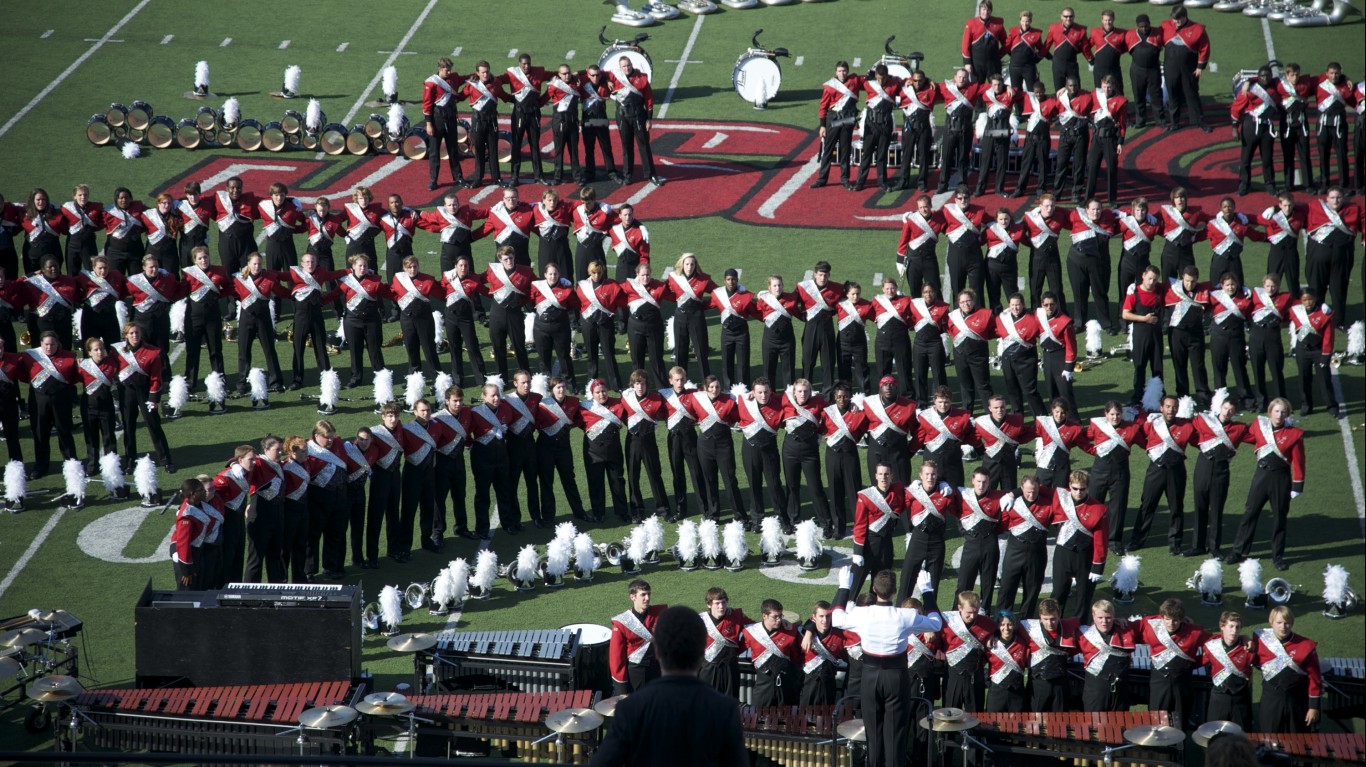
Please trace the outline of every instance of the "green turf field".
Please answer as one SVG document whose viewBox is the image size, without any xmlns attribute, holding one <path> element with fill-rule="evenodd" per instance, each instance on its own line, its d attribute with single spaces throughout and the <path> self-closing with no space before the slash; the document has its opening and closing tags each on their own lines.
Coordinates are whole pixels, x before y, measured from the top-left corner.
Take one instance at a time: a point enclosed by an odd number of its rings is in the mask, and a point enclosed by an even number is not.
<svg viewBox="0 0 1366 767">
<path fill-rule="evenodd" d="M 59 204 L 75 183 L 90 183 L 94 200 L 111 200 L 114 186 L 129 186 L 139 198 L 238 162 L 280 164 L 300 195 L 342 192 L 391 158 L 316 158 L 309 151 L 274 155 L 169 149 L 129 162 L 84 140 L 85 121 L 113 101 L 145 100 L 172 118 L 190 116 L 201 103 L 185 100 L 198 59 L 210 61 L 214 93 L 241 99 L 243 117 L 270 120 L 305 103 L 272 100 L 286 65 L 302 66 L 301 92 L 319 98 L 331 121 L 353 123 L 369 115 L 383 65 L 399 67 L 401 99 L 416 100 L 437 56 L 453 54 L 461 74 L 486 57 L 496 72 L 514 63 L 509 50 L 529 52 L 547 68 L 569 57 L 576 70 L 598 59 L 597 33 L 611 11 L 597 2 L 529 0 L 471 13 L 466 3 L 408 0 L 377 6 L 351 2 L 310 4 L 281 15 L 278 4 L 182 5 L 165 2 L 43 3 L 11 2 L 1 36 L 12 83 L 0 93 L 0 193 L 21 203 L 30 188 L 44 185 Z M 813 154 L 815 103 L 836 59 L 857 59 L 856 72 L 876 62 L 887 36 L 897 35 L 896 50 L 922 50 L 932 78 L 948 77 L 971 2 L 837 1 L 679 19 L 649 29 L 655 88 L 657 156 L 698 168 L 660 168 L 672 181 L 660 189 L 598 187 L 611 203 L 638 196 L 658 265 L 691 250 L 713 276 L 732 266 L 744 268 L 751 289 L 770 271 L 796 279 L 819 258 L 834 263 L 834 279 L 870 283 L 874 274 L 891 271 L 897 232 L 886 219 L 907 206 L 909 195 L 868 193 L 855 205 L 839 188 L 795 195 L 781 207 L 763 208 Z M 163 551 L 171 519 L 109 502 L 97 484 L 84 511 L 57 513 L 49 501 L 62 480 L 51 476 L 32 485 L 27 514 L 0 518 L 0 617 L 38 608 L 65 608 L 85 620 L 82 664 L 89 685 L 128 685 L 133 675 L 132 606 L 147 581 L 171 589 L 172 575 Z M 1242 17 L 1193 10 L 1192 18 L 1209 26 L 1214 62 L 1203 83 L 1214 135 L 1131 133 L 1125 160 L 1150 198 L 1182 183 L 1208 208 L 1234 188 L 1235 149 L 1224 127 L 1233 72 L 1278 58 L 1317 73 L 1331 57 L 1354 79 L 1366 73 L 1360 21 L 1338 29 L 1295 30 Z M 1366 594 L 1361 499 L 1363 368 L 1343 366 L 1340 379 L 1351 418 L 1341 423 L 1321 413 L 1307 419 L 1309 465 L 1306 494 L 1293 503 L 1288 555 L 1300 630 L 1320 641 L 1325 656 L 1360 656 L 1365 625 L 1360 609 L 1340 622 L 1320 618 L 1323 568 L 1343 563 L 1357 592 Z M 268 412 L 252 412 L 236 401 L 228 418 L 209 419 L 200 402 L 166 428 L 180 473 L 160 477 L 163 485 L 220 468 L 235 446 L 272 434 L 306 434 L 316 417 L 313 404 L 277 394 Z M 604 623 L 624 607 L 626 578 L 612 568 L 589 585 L 515 595 L 503 582 L 488 602 L 471 602 L 458 622 L 461 629 L 544 628 L 585 621 Z M 834 593 L 833 575 L 823 570 L 790 581 L 762 574 L 757 557 L 740 573 L 678 572 L 669 561 L 646 571 L 658 602 L 697 604 L 710 585 L 726 585 L 734 603 L 754 613 L 769 596 L 800 612 Z M 765 45 L 788 47 L 783 89 L 765 112 L 752 109 L 731 90 L 730 69 L 761 26 Z M 1213 626 L 1218 616 L 1182 585 L 1198 564 L 1149 547 L 1143 554 L 1143 585 L 1133 611 L 1149 613 L 1170 593 L 1184 596 L 1196 620 Z M 372 600 L 382 585 L 427 581 L 454 556 L 473 558 L 475 546 L 450 540 L 442 557 L 419 550 L 411 562 L 365 573 L 365 593 Z M 1104 400 L 1127 397 L 1131 368 L 1121 359 L 1080 374 L 1075 386 L 1083 418 L 1097 414 Z M 444 191 L 426 192 L 426 167 L 401 167 L 371 185 L 380 196 L 399 183 L 410 206 L 429 207 Z M 385 685 L 411 673 L 411 663 L 367 638 L 364 663 Z M 334 421 L 344 436 L 376 421 L 365 390 L 352 390 Z M 1254 463 L 1247 450 L 1235 463 L 1224 538 L 1232 537 Z M 1142 11 L 1164 19 L 1163 8 L 1078 2 L 1078 21 L 1094 26 L 1102 9 L 1114 7 L 1124 28 Z M 1055 20 L 1061 4 L 1001 0 L 995 11 L 1011 24 L 1021 9 L 1032 6 L 1039 26 Z M 498 533 L 491 545 L 505 563 L 526 543 L 545 544 L 550 532 L 529 529 L 518 537 Z M 403 630 L 438 630 L 446 623 L 421 611 L 406 615 Z M 1250 279 L 1264 270 L 1265 246 L 1252 243 L 1244 257 Z M 1353 274 L 1349 316 L 1362 318 L 1362 271 Z M 424 233 L 416 248 L 435 272 L 437 239 Z M 0 712 L 0 739 L 9 740 L 23 713 Z M 627 531 L 610 523 L 589 529 L 597 541 L 619 538 Z M 1229 607 L 1242 607 L 1231 567 L 1224 574 Z M 263 191 L 275 170 L 249 173 L 247 190 Z M 1135 457 L 1131 504 L 1137 506 L 1145 460 Z M 1259 192 L 1239 204 L 1252 215 L 1271 201 Z M 386 349 L 401 390 L 403 349 Z M 1256 546 L 1270 578 L 1266 520 Z M 225 346 L 229 382 L 236 381 L 236 345 Z M 1299 401 L 1294 366 L 1286 364 L 1291 396 Z M 940 600 L 947 603 L 954 576 L 949 567 Z M 277 350 L 287 367 L 292 349 L 282 340 Z M 1209 248 L 1197 246 L 1197 259 L 1206 266 Z M 607 33 L 627 38 L 634 32 L 617 26 Z"/>
</svg>

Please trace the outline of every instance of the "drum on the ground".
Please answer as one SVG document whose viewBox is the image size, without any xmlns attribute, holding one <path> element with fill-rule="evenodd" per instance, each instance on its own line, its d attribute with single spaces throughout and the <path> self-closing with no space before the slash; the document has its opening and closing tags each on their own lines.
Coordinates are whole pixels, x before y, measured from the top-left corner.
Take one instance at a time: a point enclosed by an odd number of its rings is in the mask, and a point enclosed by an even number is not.
<svg viewBox="0 0 1366 767">
<path fill-rule="evenodd" d="M 374 138 L 382 136 L 385 130 L 387 119 L 382 115 L 373 113 L 368 116 L 363 125 L 366 137 Z"/>
<path fill-rule="evenodd" d="M 401 153 L 410 160 L 421 160 L 427 157 L 429 137 L 424 127 L 411 128 L 401 141 Z"/>
<path fill-rule="evenodd" d="M 147 143 L 154 148 L 163 149 L 171 147 L 175 142 L 177 127 L 172 118 L 162 115 L 152 117 L 146 129 Z"/>
<path fill-rule="evenodd" d="M 634 69 L 644 72 L 652 82 L 652 62 L 648 53 L 636 47 L 622 44 L 613 44 L 606 49 L 601 56 L 598 63 L 599 67 L 608 73 L 619 73 L 618 61 L 623 56 L 627 57 Z"/>
<path fill-rule="evenodd" d="M 262 147 L 262 127 L 256 119 L 246 118 L 241 120 L 235 134 L 235 144 L 244 151 L 256 151 Z"/>
<path fill-rule="evenodd" d="M 153 107 L 148 102 L 141 100 L 134 100 L 129 107 L 127 115 L 128 124 L 131 129 L 142 130 L 146 130 L 149 126 L 155 114 Z"/>
<path fill-rule="evenodd" d="M 175 143 L 182 148 L 191 149 L 196 149 L 204 142 L 205 138 L 196 123 L 194 118 L 183 118 L 178 122 L 175 132 Z"/>
<path fill-rule="evenodd" d="M 764 53 L 748 52 L 739 57 L 734 67 L 732 76 L 734 89 L 739 96 L 757 109 L 764 109 L 769 101 L 777 95 L 781 84 L 781 69 L 775 61 Z"/>
<path fill-rule="evenodd" d="M 367 154 L 370 149 L 370 138 L 368 137 L 365 124 L 355 124 L 345 136 L 344 145 L 345 151 L 358 156 Z"/>
<path fill-rule="evenodd" d="M 283 151 L 287 145 L 285 132 L 280 121 L 271 121 L 262 127 L 262 147 L 267 150 L 273 152 Z"/>
<path fill-rule="evenodd" d="M 201 106 L 193 119 L 194 124 L 202 131 L 213 131 L 218 125 L 218 114 L 212 107 L 206 106 Z"/>
<path fill-rule="evenodd" d="M 609 663 L 609 651 L 611 635 L 611 629 L 605 626 L 589 623 L 579 623 L 560 627 L 566 631 L 579 631 L 579 648 L 575 661 L 576 682 L 580 689 L 590 689 L 606 693 L 611 690 L 611 679 Z"/>
<path fill-rule="evenodd" d="M 348 133 L 344 125 L 337 123 L 329 123 L 324 125 L 319 135 L 319 148 L 326 154 L 332 156 L 340 155 L 346 152 Z"/>
<path fill-rule="evenodd" d="M 106 114 L 97 114 L 91 116 L 87 123 L 86 134 L 88 140 L 95 146 L 103 146 L 112 142 L 114 138 L 114 128 L 109 125 Z"/>
<path fill-rule="evenodd" d="M 116 102 L 111 104 L 105 115 L 107 121 L 110 126 L 114 128 L 123 128 L 127 127 L 128 110 L 126 106 L 121 103 Z"/>
<path fill-rule="evenodd" d="M 280 121 L 281 128 L 287 135 L 297 135 L 303 131 L 304 122 L 304 118 L 302 114 L 296 110 L 286 110 Z"/>
</svg>

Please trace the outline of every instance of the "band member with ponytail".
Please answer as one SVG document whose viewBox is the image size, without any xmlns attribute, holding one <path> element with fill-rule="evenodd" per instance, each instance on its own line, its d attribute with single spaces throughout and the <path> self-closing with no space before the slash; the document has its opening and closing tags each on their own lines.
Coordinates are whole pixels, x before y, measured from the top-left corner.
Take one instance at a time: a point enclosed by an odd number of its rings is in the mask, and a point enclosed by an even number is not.
<svg viewBox="0 0 1366 767">
<path fill-rule="evenodd" d="M 269 434 L 260 442 L 261 448 L 248 474 L 253 496 L 246 515 L 247 556 L 244 583 L 260 583 L 264 572 L 267 583 L 285 583 L 287 575 L 284 564 L 283 511 L 282 500 L 285 484 L 285 477 L 282 461 L 283 440 L 279 437 Z"/>
<path fill-rule="evenodd" d="M 175 467 L 167 440 L 161 427 L 159 405 L 164 383 L 163 352 L 154 346 L 143 343 L 143 328 L 136 323 L 128 323 L 124 329 L 125 346 L 118 350 L 119 381 L 121 386 L 124 458 L 126 467 L 131 467 L 138 458 L 136 431 L 139 416 L 145 424 L 155 452 L 157 463 L 171 473 L 175 473 Z"/>
<path fill-rule="evenodd" d="M 465 386 L 464 358 L 468 356 L 471 366 L 478 377 L 483 378 L 487 376 L 485 362 L 475 327 L 476 322 L 488 324 L 481 295 L 484 291 L 482 276 L 474 271 L 472 257 L 462 254 L 455 260 L 453 268 L 443 271 L 440 288 L 445 292 L 445 329 L 451 355 L 451 375 L 458 385 Z"/>
<path fill-rule="evenodd" d="M 185 317 L 185 360 L 184 375 L 192 392 L 200 385 L 199 366 L 201 351 L 207 350 L 210 370 L 221 375 L 224 371 L 223 342 L 223 320 L 219 301 L 224 295 L 234 295 L 233 280 L 222 266 L 210 265 L 208 247 L 198 246 L 192 250 L 192 263 L 183 269 L 183 291 L 188 299 Z M 96 263 L 96 272 L 101 264 Z"/>
<path fill-rule="evenodd" d="M 624 471 L 620 434 L 625 427 L 628 412 L 620 399 L 608 397 L 606 386 L 602 380 L 594 379 L 587 384 L 588 399 L 580 408 L 581 426 L 584 432 L 583 454 L 589 494 L 591 521 L 600 522 L 605 515 L 607 491 L 610 487 L 615 515 L 620 522 L 630 522 L 625 488 Z M 726 428 L 725 438 L 730 441 L 730 429 Z"/>
<path fill-rule="evenodd" d="M 180 267 L 186 267 L 193 263 L 192 250 L 196 247 L 208 247 L 209 231 L 214 220 L 214 204 L 212 198 L 203 196 L 200 183 L 196 181 L 187 181 L 183 188 L 184 197 L 176 202 L 176 208 L 184 222 L 179 241 Z"/>
<path fill-rule="evenodd" d="M 720 488 L 723 481 L 733 518 L 747 524 L 747 513 L 737 480 L 734 446 L 731 428 L 738 424 L 738 403 L 732 395 L 724 393 L 719 379 L 713 375 L 704 380 L 703 389 L 683 398 L 689 411 L 698 424 L 698 458 L 701 477 L 697 490 L 704 519 L 721 522 Z"/>
<path fill-rule="evenodd" d="M 570 320 L 580 309 L 579 290 L 567 279 L 561 277 L 561 267 L 552 260 L 543 268 L 543 279 L 533 282 L 530 287 L 530 301 L 535 312 L 533 324 L 533 341 L 541 361 L 540 372 L 549 377 L 553 371 L 553 358 L 558 358 L 560 374 L 571 388 L 576 388 L 572 349 Z"/>
<path fill-rule="evenodd" d="M 997 635 L 988 641 L 987 667 L 988 685 L 986 696 L 986 711 L 992 713 L 1006 712 L 1019 714 L 1028 710 L 1024 669 L 1028 666 L 1029 643 L 1012 613 L 1001 613 L 997 620 L 998 628 Z"/>
<path fill-rule="evenodd" d="M 1013 503 L 1013 497 L 1009 492 L 989 489 L 991 485 L 990 470 L 980 465 L 973 472 L 970 486 L 958 487 L 959 495 L 958 521 L 964 541 L 958 572 L 956 592 L 971 591 L 980 581 L 980 598 L 989 605 L 995 590 L 1000 552 L 998 544 L 999 534 L 1005 530 L 1002 519 L 1003 511 Z"/>
<path fill-rule="evenodd" d="M 73 276 L 91 268 L 91 260 L 98 252 L 95 235 L 97 230 L 101 225 L 103 210 L 102 204 L 90 201 L 90 190 L 87 184 L 79 184 L 74 187 L 71 200 L 63 204 L 59 212 L 64 220 L 63 228 L 67 236 L 65 251 L 66 259 L 66 274 Z"/>
<path fill-rule="evenodd" d="M 911 347 L 911 364 L 914 374 L 910 396 L 923 402 L 931 399 L 933 390 L 947 385 L 946 369 L 947 357 L 944 334 L 949 325 L 949 306 L 940 299 L 938 289 L 931 283 L 926 283 L 919 289 L 919 296 L 910 298 L 908 302 L 909 325 L 913 336 Z"/>
<path fill-rule="evenodd" d="M 538 236 L 538 251 L 537 266 L 542 272 L 548 264 L 557 264 L 568 277 L 573 265 L 569 248 L 568 231 L 573 222 L 573 212 L 568 204 L 562 202 L 557 190 L 548 188 L 542 194 L 541 200 L 533 208 L 533 218 L 532 222 Z"/>
<path fill-rule="evenodd" d="M 623 382 L 616 357 L 615 346 L 616 333 L 614 313 L 624 299 L 621 285 L 607 278 L 605 263 L 600 259 L 595 259 L 586 266 L 586 276 L 578 281 L 576 290 L 587 361 L 587 372 L 590 380 L 599 378 L 599 364 L 603 365 L 605 370 L 602 374 L 613 389 L 621 391 Z"/>
<path fill-rule="evenodd" d="M 17 284 L 24 288 L 24 300 L 30 309 L 28 324 L 31 337 L 39 337 L 43 331 L 51 331 L 57 334 L 63 349 L 74 350 L 72 316 L 83 292 L 77 279 L 60 274 L 60 259 L 52 254 L 43 258 L 40 272 L 18 279 Z"/>
<path fill-rule="evenodd" d="M 116 436 L 116 399 L 119 395 L 119 364 L 117 358 L 110 354 L 102 339 L 90 336 L 84 343 L 86 357 L 79 362 L 79 371 L 84 387 L 80 402 L 80 414 L 85 433 L 86 467 L 88 475 L 100 471 L 99 458 L 105 453 L 117 453 Z M 12 436 L 9 429 L 14 428 L 13 440 L 17 443 L 17 419 L 13 425 L 6 423 L 6 437 Z M 13 448 L 10 460 L 22 460 Z"/>
<path fill-rule="evenodd" d="M 858 446 L 867 432 L 867 418 L 862 408 L 853 405 L 851 388 L 847 382 L 837 381 L 831 395 L 832 404 L 826 406 L 820 415 L 826 447 L 825 461 L 832 511 L 830 523 L 823 531 L 825 538 L 840 539 L 845 537 L 851 517 L 857 508 L 859 490 L 863 487 L 862 472 L 858 457 Z"/>
<path fill-rule="evenodd" d="M 1323 682 L 1319 657 L 1316 650 L 1317 642 L 1294 632 L 1295 617 L 1289 606 L 1279 605 L 1272 608 L 1268 617 L 1270 627 L 1254 631 L 1255 650 L 1254 665 L 1261 669 L 1263 678 L 1262 693 L 1257 719 L 1260 730 L 1293 733 L 1313 731 L 1320 718 Z"/>
<path fill-rule="evenodd" d="M 429 232 L 439 234 L 441 241 L 440 261 L 442 273 L 449 273 L 461 258 L 468 258 L 473 263 L 471 247 L 472 242 L 482 236 L 482 225 L 477 235 L 474 228 L 476 222 L 486 219 L 490 212 L 486 209 L 460 203 L 458 194 L 453 191 L 445 194 L 442 205 L 430 211 L 422 212 L 417 222 L 417 226 Z"/>
<path fill-rule="evenodd" d="M 433 276 L 420 272 L 418 258 L 408 254 L 402 261 L 402 270 L 395 274 L 389 286 L 400 312 L 400 325 L 408 361 L 408 374 L 422 370 L 427 375 L 433 375 L 442 368 L 436 346 L 434 310 L 445 296 L 443 287 Z M 423 369 L 421 357 L 427 357 L 427 369 Z"/>
<path fill-rule="evenodd" d="M 248 374 L 251 368 L 251 347 L 254 340 L 259 339 L 267 365 L 268 387 L 270 391 L 281 392 L 285 390 L 275 346 L 276 341 L 274 301 L 287 299 L 291 296 L 280 273 L 264 269 L 260 253 L 253 253 L 248 256 L 241 272 L 234 276 L 234 285 L 239 304 L 238 365 L 237 393 L 245 396 L 249 391 Z M 136 287 L 135 281 L 129 281 Z"/>
<path fill-rule="evenodd" d="M 534 409 L 536 437 L 536 459 L 540 492 L 540 507 L 528 509 L 534 525 L 538 528 L 553 528 L 555 524 L 556 508 L 559 497 L 566 498 L 573 518 L 581 522 L 590 521 L 584 509 L 576 478 L 572 442 L 572 430 L 583 425 L 579 399 L 569 393 L 565 377 L 556 376 L 549 379 L 547 395 L 540 398 Z M 563 493 L 562 496 L 552 491 L 557 473 Z"/>
<path fill-rule="evenodd" d="M 212 215 L 219 232 L 218 245 L 220 264 L 230 273 L 236 273 L 244 266 L 247 255 L 256 251 L 252 222 L 260 216 L 259 204 L 261 200 L 254 194 L 243 191 L 243 183 L 241 177 L 233 176 L 226 180 L 224 190 L 218 190 L 212 199 Z"/>
<path fill-rule="evenodd" d="M 484 276 L 482 290 L 494 300 L 489 319 L 490 346 L 498 374 L 504 381 L 510 380 L 506 352 L 510 343 L 518 368 L 525 369 L 529 367 L 523 318 L 524 307 L 529 299 L 531 286 L 536 277 L 527 265 L 516 263 L 516 250 L 510 245 L 498 246 L 496 261 L 489 264 Z"/>
<path fill-rule="evenodd" d="M 285 440 L 285 460 L 280 464 L 283 471 L 283 487 L 280 494 L 281 511 L 280 545 L 282 561 L 282 578 L 292 575 L 292 582 L 299 583 L 306 582 L 305 566 L 310 529 L 307 505 L 307 495 L 312 477 L 306 465 L 309 459 L 306 440 L 298 436 L 292 436 Z"/>
<path fill-rule="evenodd" d="M 54 207 L 45 189 L 35 188 L 30 194 L 25 208 L 22 224 L 25 234 L 22 252 L 25 273 L 37 272 L 47 257 L 57 258 L 60 267 L 63 254 L 60 236 L 65 233 L 66 221 L 59 208 Z M 138 210 L 128 214 L 134 220 L 130 227 L 130 236 L 135 236 L 140 246 L 140 234 L 134 234 L 141 223 L 137 218 L 143 206 L 138 203 Z"/>
<path fill-rule="evenodd" d="M 304 385 L 304 348 L 311 339 L 319 372 L 329 370 L 331 366 L 327 350 L 327 336 L 322 314 L 323 304 L 332 302 L 343 293 L 339 289 L 324 293 L 324 285 L 348 274 L 346 270 L 336 271 L 320 269 L 318 256 L 310 250 L 301 255 L 298 265 L 289 267 L 290 294 L 293 300 L 293 346 L 291 391 L 302 389 Z"/>
<path fill-rule="evenodd" d="M 660 306 L 668 287 L 665 283 L 651 277 L 651 267 L 648 261 L 641 261 L 634 269 L 635 276 L 621 283 L 622 299 L 618 306 L 625 306 L 628 317 L 626 328 L 633 367 L 644 375 L 648 371 L 653 378 L 652 383 L 661 387 L 667 383 L 663 360 L 665 325 Z"/>
<path fill-rule="evenodd" d="M 393 299 L 393 293 L 370 268 L 370 258 L 362 252 L 348 256 L 349 273 L 338 281 L 338 285 L 345 298 L 346 313 L 342 327 L 345 340 L 350 352 L 350 375 L 346 384 L 347 388 L 360 386 L 362 382 L 362 353 L 367 352 L 372 372 L 386 369 L 382 351 L 380 301 L 386 298 Z"/>
<path fill-rule="evenodd" d="M 282 272 L 298 264 L 294 235 L 307 230 L 308 224 L 306 216 L 296 200 L 288 195 L 288 189 L 283 183 L 275 182 L 269 186 L 269 199 L 260 201 L 258 205 L 259 217 L 263 223 L 262 232 L 266 237 L 266 265 L 271 271 Z M 149 227 L 149 241 L 151 236 Z"/>
<path fill-rule="evenodd" d="M 711 294 L 717 287 L 709 275 L 702 271 L 695 254 L 685 253 L 680 256 L 668 278 L 664 299 L 675 303 L 674 324 L 674 364 L 687 370 L 691 351 L 696 350 L 703 379 L 710 374 L 710 349 L 705 312 L 712 300 Z"/>
<path fill-rule="evenodd" d="M 169 314 L 171 305 L 185 295 L 186 285 L 177 279 L 173 273 L 160 267 L 156 256 L 150 254 L 142 257 L 141 272 L 130 274 L 127 283 L 133 307 L 133 321 L 143 328 L 143 337 L 147 342 L 160 348 L 163 355 L 163 364 L 169 368 L 170 324 Z"/>
<path fill-rule="evenodd" d="M 385 212 L 383 207 L 374 202 L 371 190 L 365 186 L 357 186 L 351 192 L 352 201 L 344 205 L 347 221 L 345 240 L 346 244 L 345 254 L 349 264 L 352 256 L 359 254 L 367 256 L 370 264 L 378 264 L 375 241 L 381 232 L 380 221 Z"/>
</svg>

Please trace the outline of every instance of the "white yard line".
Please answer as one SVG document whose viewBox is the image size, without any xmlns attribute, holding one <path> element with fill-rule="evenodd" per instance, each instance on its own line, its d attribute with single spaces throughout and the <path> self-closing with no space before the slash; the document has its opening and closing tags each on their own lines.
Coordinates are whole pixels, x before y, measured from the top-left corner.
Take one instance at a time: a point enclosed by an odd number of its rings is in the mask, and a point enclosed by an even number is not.
<svg viewBox="0 0 1366 767">
<path fill-rule="evenodd" d="M 349 45 L 349 42 L 343 42 L 336 48 L 336 52 L 341 53 L 345 51 Z"/>
<path fill-rule="evenodd" d="M 72 74 L 106 43 L 110 41 L 114 35 L 145 7 L 149 4 L 152 0 L 142 0 L 100 38 L 94 41 L 93 45 L 50 83 L 16 114 L 0 127 L 0 137 L 4 136 L 17 122 L 25 116 Z"/>
<path fill-rule="evenodd" d="M 55 528 L 57 524 L 67 511 L 64 509 L 59 509 L 54 512 L 23 554 L 0 583 L 0 597 L 2 597 L 28 563 L 35 555 L 40 547 Z"/>
<path fill-rule="evenodd" d="M 818 155 L 813 155 L 782 187 L 760 206 L 758 212 L 761 217 L 768 219 L 773 219 L 778 208 L 784 203 L 815 175 L 819 168 L 820 162 Z"/>
<path fill-rule="evenodd" d="M 1360 525 L 1362 537 L 1366 539 L 1366 492 L 1363 488 L 1360 465 L 1356 455 L 1356 446 L 1348 419 L 1340 418 L 1338 422 L 1343 439 L 1348 472 Z M 1332 373 L 1332 385 L 1335 391 L 1336 399 L 1339 403 L 1345 402 L 1342 391 L 1341 380 L 1335 368 Z"/>
<path fill-rule="evenodd" d="M 684 69 L 687 64 L 705 18 L 704 14 L 695 16 L 695 22 L 664 97 L 656 116 L 657 120 L 665 118 Z"/>
<path fill-rule="evenodd" d="M 1268 61 L 1275 60 L 1276 58 L 1269 20 L 1263 16 L 1261 23 L 1266 49 Z"/>
</svg>

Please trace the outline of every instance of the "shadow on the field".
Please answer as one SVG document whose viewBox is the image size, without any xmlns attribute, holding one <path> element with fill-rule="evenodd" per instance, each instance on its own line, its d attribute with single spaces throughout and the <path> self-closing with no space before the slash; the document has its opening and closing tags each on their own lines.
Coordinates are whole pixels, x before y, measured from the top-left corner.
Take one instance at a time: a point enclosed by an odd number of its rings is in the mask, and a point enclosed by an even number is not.
<svg viewBox="0 0 1366 767">
<path fill-rule="evenodd" d="M 689 99 L 699 99 L 708 97 L 717 93 L 732 90 L 729 88 L 721 88 L 705 85 L 694 85 L 692 86 L 680 87 L 675 90 L 674 95 L 674 101 L 683 101 Z"/>
</svg>

